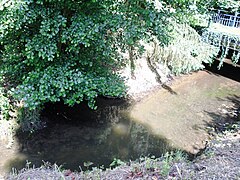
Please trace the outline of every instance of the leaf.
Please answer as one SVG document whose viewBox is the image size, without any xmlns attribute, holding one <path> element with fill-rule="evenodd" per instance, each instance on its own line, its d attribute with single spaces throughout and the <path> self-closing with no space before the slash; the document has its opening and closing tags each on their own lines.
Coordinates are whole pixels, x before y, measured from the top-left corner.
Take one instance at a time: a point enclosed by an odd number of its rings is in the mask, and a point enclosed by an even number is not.
<svg viewBox="0 0 240 180">
<path fill-rule="evenodd" d="M 89 167 L 95 163 L 88 161 L 86 162 L 84 162 L 84 166 L 87 167 Z"/>
</svg>

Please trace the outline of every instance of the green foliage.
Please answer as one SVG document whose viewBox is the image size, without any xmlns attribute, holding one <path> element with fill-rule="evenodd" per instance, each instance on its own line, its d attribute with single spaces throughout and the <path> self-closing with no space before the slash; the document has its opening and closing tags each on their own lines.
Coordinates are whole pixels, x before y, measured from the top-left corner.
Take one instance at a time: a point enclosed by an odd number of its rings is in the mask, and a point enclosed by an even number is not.
<svg viewBox="0 0 240 180">
<path fill-rule="evenodd" d="M 86 169 L 88 170 L 90 166 L 91 166 L 95 163 L 89 161 L 88 162 L 84 162 L 84 167 L 88 168 Z"/>
<path fill-rule="evenodd" d="M 88 100 L 90 108 L 95 108 L 94 103 L 98 95 L 123 97 L 125 94 L 125 86 L 123 80 L 116 72 L 128 62 L 121 57 L 120 52 L 124 52 L 128 50 L 129 46 L 140 47 L 139 40 L 152 40 L 152 35 L 156 36 L 162 44 L 166 44 L 169 40 L 168 31 L 169 33 L 168 18 L 168 9 L 163 6 L 158 7 L 152 0 L 120 1 L 105 0 L 107 1 L 95 0 L 86 1 L 78 0 L 74 1 L 70 0 L 24 0 L 20 1 L 16 0 L 0 2 L 0 68 L 1 76 L 4 77 L 4 82 L 8 82 L 6 88 L 11 89 L 16 99 L 24 101 L 24 105 L 30 109 L 34 109 L 46 102 L 54 102 L 62 100 L 67 104 L 72 105 L 76 103 L 80 103 L 83 99 Z"/>
<path fill-rule="evenodd" d="M 235 12 L 240 10 L 240 4 L 239 0 L 219 0 L 215 1 L 217 0 L 212 0 L 211 3 L 212 7 L 216 9 L 219 9 L 224 10 L 230 12 Z"/>
<path fill-rule="evenodd" d="M 28 109 L 30 108 L 18 107 L 16 111 L 17 113 L 17 123 L 19 124 L 22 131 L 30 131 L 28 132 L 32 133 L 36 130 L 41 129 L 45 127 L 45 122 L 41 121 L 40 118 L 40 113 L 41 109 L 39 108 L 32 110 Z"/>
<path fill-rule="evenodd" d="M 4 88 L 2 87 L 0 87 L 0 112 L 1 116 L 0 120 L 8 120 L 10 116 L 11 105 L 9 97 L 4 91 Z"/>
<path fill-rule="evenodd" d="M 184 25 L 175 23 L 173 34 L 174 39 L 168 46 L 160 47 L 155 51 L 154 59 L 156 62 L 160 62 L 166 65 L 170 69 L 172 73 L 178 75 L 182 73 L 187 73 L 205 68 L 201 62 L 210 63 L 213 61 L 213 57 L 217 54 L 217 48 L 201 41 L 200 35 L 192 28 L 188 25 Z"/>
<path fill-rule="evenodd" d="M 161 174 L 166 177 L 166 175 L 167 177 L 170 171 L 171 165 L 173 163 L 174 157 L 173 159 L 173 154 L 172 152 L 170 153 L 167 152 L 163 157 L 161 170 Z"/>
<path fill-rule="evenodd" d="M 118 166 L 124 165 L 127 164 L 119 159 L 115 158 L 114 159 L 109 166 L 111 167 L 109 168 L 114 168 Z"/>
<path fill-rule="evenodd" d="M 240 58 L 240 36 L 237 34 L 231 33 L 231 27 L 226 27 L 222 26 L 224 27 L 210 28 L 206 30 L 205 30 L 202 36 L 204 41 L 218 48 L 220 56 L 220 60 L 219 69 L 223 64 L 224 59 L 227 57 L 227 56 L 230 49 L 234 50 L 230 58 L 235 65 L 239 60 Z M 220 30 L 224 28 L 224 32 L 223 30 Z"/>
<path fill-rule="evenodd" d="M 182 151 L 178 150 L 175 152 L 171 152 L 173 151 L 165 153 L 163 156 L 161 167 L 161 174 L 166 177 L 167 175 L 168 177 L 171 168 L 174 162 L 175 163 L 185 161 L 186 161 L 186 156 Z M 178 173 L 180 174 L 179 171 Z"/>
<path fill-rule="evenodd" d="M 212 4 L 211 0 L 206 2 L 206 0 L 166 0 L 166 2 L 171 8 L 172 15 L 177 19 L 177 22 L 188 23 L 192 24 L 195 20 L 196 21 L 199 16 L 209 14 L 209 10 L 212 6 Z"/>
<path fill-rule="evenodd" d="M 166 0 L 167 3 L 172 7 L 172 11 L 175 17 L 177 18 L 178 22 L 185 22 L 189 23 L 192 27 L 198 26 L 202 26 L 206 27 L 208 21 L 211 17 L 212 10 L 220 10 L 228 12 L 234 14 L 234 12 L 236 12 L 240 11 L 240 1 L 238 0 L 208 0 L 210 1 L 202 0 Z"/>
<path fill-rule="evenodd" d="M 149 157 L 142 157 L 138 160 L 141 160 L 139 161 L 143 163 L 145 168 L 146 168 L 146 170 L 156 169 L 159 168 L 159 163 L 158 165 L 159 158 L 154 157 L 156 156 L 153 156 Z"/>
<path fill-rule="evenodd" d="M 66 66 L 58 67 L 51 66 L 40 72 L 32 72 L 28 74 L 28 78 L 24 80 L 22 85 L 19 85 L 15 92 L 25 103 L 25 107 L 36 107 L 48 101 L 55 102 L 60 101 L 62 98 L 66 104 L 73 105 L 76 103 L 80 103 L 84 98 L 88 101 L 89 107 L 94 108 L 95 99 L 98 95 L 111 96 L 116 96 L 120 97 L 124 96 L 124 85 L 118 76 L 110 74 L 103 74 L 101 77 L 94 72 L 82 72 L 78 69 L 72 69 L 71 66 L 73 65 L 64 65 Z"/>
</svg>

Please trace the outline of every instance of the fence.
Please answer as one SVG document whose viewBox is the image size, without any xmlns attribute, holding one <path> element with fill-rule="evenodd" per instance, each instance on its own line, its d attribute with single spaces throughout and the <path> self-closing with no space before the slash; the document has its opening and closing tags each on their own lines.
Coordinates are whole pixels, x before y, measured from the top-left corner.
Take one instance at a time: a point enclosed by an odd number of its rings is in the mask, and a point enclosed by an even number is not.
<svg viewBox="0 0 240 180">
<path fill-rule="evenodd" d="M 240 13 L 235 13 L 235 15 L 224 14 L 220 13 L 220 10 L 219 12 L 213 15 L 212 18 L 213 23 L 217 23 L 227 26 L 238 28 L 240 28 L 240 16 L 237 15 L 240 15 Z"/>
</svg>

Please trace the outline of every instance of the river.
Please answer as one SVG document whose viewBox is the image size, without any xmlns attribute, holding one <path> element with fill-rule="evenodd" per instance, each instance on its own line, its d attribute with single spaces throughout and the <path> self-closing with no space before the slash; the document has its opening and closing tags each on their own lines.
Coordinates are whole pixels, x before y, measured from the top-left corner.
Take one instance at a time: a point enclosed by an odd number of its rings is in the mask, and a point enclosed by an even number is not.
<svg viewBox="0 0 240 180">
<path fill-rule="evenodd" d="M 234 99 L 240 99 L 240 83 L 225 77 L 206 71 L 202 71 L 179 77 L 173 81 L 171 87 L 174 94 L 164 89 L 156 90 L 138 102 L 129 102 L 124 100 L 114 99 L 98 98 L 97 102 L 98 108 L 96 111 L 90 110 L 85 103 L 72 107 L 68 107 L 61 103 L 53 104 L 46 104 L 42 117 L 47 122 L 47 127 L 33 134 L 19 133 L 15 138 L 15 142 L 12 149 L 6 149 L 2 144 L 0 158 L 0 174 L 8 173 L 13 166 L 19 169 L 24 167 L 27 160 L 33 164 L 38 166 L 46 162 L 61 164 L 65 168 L 76 170 L 84 169 L 84 162 L 92 162 L 94 166 L 102 166 L 107 167 L 115 158 L 124 161 L 134 160 L 142 156 L 160 156 L 167 151 L 171 150 L 180 149 L 189 153 L 195 154 L 204 147 L 209 138 L 207 128 L 218 121 L 218 116 L 223 108 L 234 104 Z"/>
</svg>

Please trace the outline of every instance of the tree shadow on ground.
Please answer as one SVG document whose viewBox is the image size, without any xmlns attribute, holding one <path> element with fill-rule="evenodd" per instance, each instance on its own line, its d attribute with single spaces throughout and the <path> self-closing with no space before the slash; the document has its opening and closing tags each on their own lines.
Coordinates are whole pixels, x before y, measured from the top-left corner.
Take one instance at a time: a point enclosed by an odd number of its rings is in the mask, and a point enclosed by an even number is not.
<svg viewBox="0 0 240 180">
<path fill-rule="evenodd" d="M 147 60 L 147 64 L 150 70 L 154 73 L 156 77 L 156 81 L 160 84 L 162 88 L 166 90 L 170 93 L 174 95 L 177 95 L 177 92 L 176 92 L 169 86 L 165 83 L 163 83 L 161 79 L 161 75 L 159 73 L 157 69 L 157 66 L 155 62 L 150 59 L 152 58 L 148 57 L 146 58 Z"/>
<path fill-rule="evenodd" d="M 226 133 L 227 131 L 230 132 L 235 133 L 240 131 L 240 96 L 234 95 L 232 95 L 225 98 L 218 98 L 218 101 L 222 102 L 222 106 L 217 109 L 219 110 L 212 112 L 208 111 L 204 111 L 209 118 L 210 116 L 210 121 L 208 120 L 204 121 L 204 124 L 195 126 L 193 128 L 195 129 L 202 130 L 208 133 L 210 137 L 213 137 L 217 135 Z M 193 159 L 205 152 L 205 148 L 206 149 L 209 142 L 207 140 L 205 146 L 205 147 L 199 150 L 200 151 L 196 154 L 192 154 L 189 158 Z"/>
<path fill-rule="evenodd" d="M 236 131 L 239 129 L 240 125 L 240 96 L 234 95 L 232 96 L 230 96 L 223 99 L 222 98 L 218 98 L 218 100 L 223 102 L 222 106 L 220 107 L 219 108 L 217 113 L 215 112 L 211 112 L 205 111 L 210 118 L 211 116 L 212 121 L 209 123 L 210 122 L 206 122 L 206 126 L 209 127 L 209 133 L 212 134 L 218 133 L 222 133 L 225 131 Z"/>
</svg>

